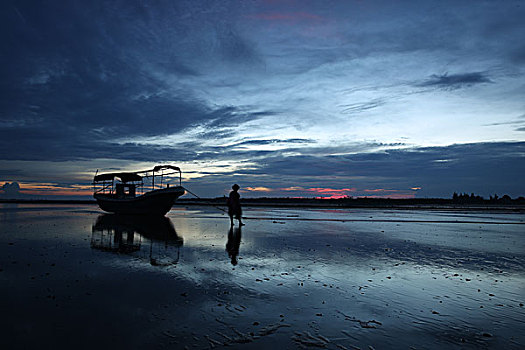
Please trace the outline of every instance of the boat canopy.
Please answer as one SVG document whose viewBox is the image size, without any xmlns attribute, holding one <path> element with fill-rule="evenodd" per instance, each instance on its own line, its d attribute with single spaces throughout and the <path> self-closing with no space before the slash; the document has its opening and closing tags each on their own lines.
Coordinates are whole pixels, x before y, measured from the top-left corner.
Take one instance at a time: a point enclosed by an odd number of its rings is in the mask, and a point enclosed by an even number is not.
<svg viewBox="0 0 525 350">
<path fill-rule="evenodd" d="M 118 173 L 108 173 L 97 175 L 94 178 L 94 182 L 103 181 L 111 181 L 115 178 L 119 178 L 123 183 L 137 181 L 141 181 L 143 177 L 134 172 L 120 172 Z"/>
<path fill-rule="evenodd" d="M 181 172 L 180 171 L 180 168 L 175 166 L 169 165 L 158 165 L 153 168 L 153 171 L 156 172 L 160 170 L 166 169 L 170 169 Z"/>
<path fill-rule="evenodd" d="M 157 176 L 170 175 L 173 173 L 171 172 L 164 173 L 157 175 L 154 173 L 157 172 L 167 170 L 173 170 L 178 172 L 180 179 L 182 175 L 180 168 L 176 166 L 170 165 L 157 165 L 152 169 L 140 171 L 132 172 L 125 172 L 107 173 L 95 175 L 94 182 L 112 181 L 116 178 L 120 179 L 124 183 L 138 181 L 142 181 L 143 177 L 144 178 L 150 177 L 149 173 L 153 171 L 153 177 Z"/>
</svg>

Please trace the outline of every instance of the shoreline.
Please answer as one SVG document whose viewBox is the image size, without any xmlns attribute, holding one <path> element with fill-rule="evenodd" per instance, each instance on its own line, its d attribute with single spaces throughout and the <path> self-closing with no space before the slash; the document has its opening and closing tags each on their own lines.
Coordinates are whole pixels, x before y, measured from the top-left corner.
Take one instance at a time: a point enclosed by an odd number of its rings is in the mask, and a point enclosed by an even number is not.
<svg viewBox="0 0 525 350">
<path fill-rule="evenodd" d="M 497 203 L 472 204 L 468 203 L 452 203 L 452 201 L 447 199 L 423 199 L 419 200 L 409 199 L 384 199 L 380 200 L 376 199 L 371 200 L 367 199 L 356 199 L 351 202 L 347 201 L 343 202 L 336 200 L 316 199 L 292 200 L 284 198 L 269 199 L 267 198 L 260 198 L 256 199 L 243 199 L 242 204 L 245 207 L 269 207 L 284 208 L 339 209 L 384 209 L 407 210 L 441 210 L 454 211 L 458 210 L 477 211 L 502 211 L 525 212 L 525 204 Z M 95 205 L 98 203 L 94 200 L 73 200 L 51 199 L 0 199 L 0 204 L 82 204 Z M 177 200 L 172 207 L 191 206 L 210 206 L 223 208 L 227 208 L 222 198 L 218 199 L 187 199 Z"/>
</svg>

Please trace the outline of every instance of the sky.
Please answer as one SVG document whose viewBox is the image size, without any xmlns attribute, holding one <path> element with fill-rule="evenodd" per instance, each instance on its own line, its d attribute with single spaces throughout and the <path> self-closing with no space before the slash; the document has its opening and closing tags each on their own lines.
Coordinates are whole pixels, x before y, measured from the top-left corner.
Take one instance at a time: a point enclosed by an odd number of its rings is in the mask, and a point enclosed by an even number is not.
<svg viewBox="0 0 525 350">
<path fill-rule="evenodd" d="M 182 167 L 184 186 L 203 197 L 225 196 L 234 182 L 240 184 L 242 197 L 383 197 L 400 198 L 451 197 L 453 192 L 525 196 L 525 1 L 336 1 L 280 0 L 202 1 L 197 0 L 45 1 L 4 0 L 0 6 L 1 47 L 0 68 L 0 197 L 89 198 L 94 172 L 143 170 L 158 164 L 172 164 Z"/>
</svg>

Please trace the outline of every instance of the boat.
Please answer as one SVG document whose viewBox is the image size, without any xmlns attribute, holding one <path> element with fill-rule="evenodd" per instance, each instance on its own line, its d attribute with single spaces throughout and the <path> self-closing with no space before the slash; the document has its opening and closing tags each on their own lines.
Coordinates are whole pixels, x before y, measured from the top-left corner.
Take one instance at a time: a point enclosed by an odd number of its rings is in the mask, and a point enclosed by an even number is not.
<svg viewBox="0 0 525 350">
<path fill-rule="evenodd" d="M 158 165 L 152 169 L 133 172 L 117 172 L 100 174 L 96 173 L 93 180 L 93 196 L 102 210 L 111 213 L 120 214 L 164 216 L 171 209 L 177 198 L 185 194 L 185 190 L 182 186 L 181 182 L 182 178 L 182 173 L 180 168 L 172 165 Z M 174 177 L 178 178 L 178 185 L 173 185 Z"/>
</svg>

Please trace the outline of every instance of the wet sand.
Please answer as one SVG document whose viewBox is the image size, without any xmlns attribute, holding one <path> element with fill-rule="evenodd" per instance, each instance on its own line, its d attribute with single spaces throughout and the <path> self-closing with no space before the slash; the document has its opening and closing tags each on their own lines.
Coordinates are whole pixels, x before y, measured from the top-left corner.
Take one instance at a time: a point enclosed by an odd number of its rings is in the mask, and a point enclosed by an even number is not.
<svg viewBox="0 0 525 350">
<path fill-rule="evenodd" d="M 165 219 L 153 220 L 105 215 L 93 205 L 1 204 L 0 209 L 0 307 L 3 316 L 0 322 L 2 348 L 105 348 L 114 347 L 184 349 L 232 348 L 423 349 L 519 349 L 525 346 L 525 215 L 521 213 L 360 209 L 340 210 L 245 208 L 246 226 L 230 230 L 229 219 L 213 207 L 174 208 Z"/>
</svg>

